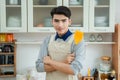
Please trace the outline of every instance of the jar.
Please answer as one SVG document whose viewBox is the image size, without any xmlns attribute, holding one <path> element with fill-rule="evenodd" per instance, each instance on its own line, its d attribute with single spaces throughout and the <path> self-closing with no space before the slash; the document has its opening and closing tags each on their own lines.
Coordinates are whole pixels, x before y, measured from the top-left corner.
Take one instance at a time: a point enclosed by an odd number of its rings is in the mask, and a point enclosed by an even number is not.
<svg viewBox="0 0 120 80">
<path fill-rule="evenodd" d="M 101 60 L 99 67 L 101 71 L 107 72 L 111 70 L 111 64 L 110 59 L 112 59 L 108 56 L 103 56 L 102 55 Z"/>
<path fill-rule="evenodd" d="M 103 39 L 102 35 L 100 34 L 98 34 L 96 40 L 99 42 L 101 42 Z"/>
<path fill-rule="evenodd" d="M 5 42 L 6 40 L 6 34 L 2 33 L 4 34 L 0 34 L 0 40 L 1 42 Z"/>
<path fill-rule="evenodd" d="M 90 43 L 91 42 L 94 42 L 96 39 L 94 34 L 91 34 L 89 38 Z"/>
<path fill-rule="evenodd" d="M 13 34 L 12 33 L 8 33 L 6 36 L 6 41 L 9 42 L 13 42 L 14 38 Z"/>
</svg>

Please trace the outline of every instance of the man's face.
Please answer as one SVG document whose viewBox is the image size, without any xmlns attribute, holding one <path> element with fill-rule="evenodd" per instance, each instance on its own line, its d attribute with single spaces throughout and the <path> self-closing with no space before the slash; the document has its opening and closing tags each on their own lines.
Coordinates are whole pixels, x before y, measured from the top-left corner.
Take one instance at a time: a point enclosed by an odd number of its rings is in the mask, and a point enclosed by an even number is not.
<svg viewBox="0 0 120 80">
<path fill-rule="evenodd" d="M 53 16 L 52 23 L 55 29 L 60 36 L 64 35 L 68 30 L 68 27 L 71 23 L 71 19 L 70 19 L 67 17 L 63 15 L 56 14 Z"/>
</svg>

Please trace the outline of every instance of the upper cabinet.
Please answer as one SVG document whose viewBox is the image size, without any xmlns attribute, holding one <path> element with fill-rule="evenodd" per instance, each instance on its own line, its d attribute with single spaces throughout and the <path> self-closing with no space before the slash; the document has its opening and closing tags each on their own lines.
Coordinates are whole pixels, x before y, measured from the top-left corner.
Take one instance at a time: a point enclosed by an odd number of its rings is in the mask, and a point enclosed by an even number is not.
<svg viewBox="0 0 120 80">
<path fill-rule="evenodd" d="M 71 31 L 80 30 L 84 32 L 114 32 L 114 19 L 115 1 L 113 0 L 0 0 L 1 4 L 0 11 L 1 17 L 0 15 L 1 27 L 0 32 L 55 32 L 55 31 L 51 23 L 52 21 L 52 19 L 50 13 L 51 9 L 58 6 L 65 6 L 69 7 L 72 12 L 72 17 L 71 15 L 72 23 L 69 28 L 70 28 Z"/>
<path fill-rule="evenodd" d="M 75 32 L 74 31 L 76 30 L 80 30 L 84 32 L 88 32 L 89 27 L 88 26 L 88 19 L 89 7 L 88 7 L 89 5 L 89 1 L 87 0 L 63 0 L 63 5 L 69 7 L 72 13 L 71 17 L 72 21 L 72 23 L 70 27 L 69 27 L 71 31 Z"/>
<path fill-rule="evenodd" d="M 114 32 L 114 12 L 115 12 L 114 0 L 29 0 L 28 3 L 28 31 L 31 32 L 54 32 L 54 30 L 51 23 L 51 19 L 50 12 L 52 8 L 58 6 L 63 5 L 69 7 L 72 12 L 72 17 L 71 15 L 72 23 L 70 27 L 69 27 L 72 32 L 73 30 L 73 32 L 77 29 L 82 31 L 85 32 Z"/>
<path fill-rule="evenodd" d="M 28 3 L 28 29 L 29 32 L 55 32 L 53 26 L 52 28 L 51 19 L 52 21 L 50 13 L 51 9 L 58 6 L 62 6 L 62 5 L 66 6 L 70 8 L 72 12 L 72 23 L 70 27 L 70 30 L 74 32 L 77 29 L 81 30 L 85 32 L 88 32 L 88 4 L 87 0 L 84 0 L 84 2 L 81 0 L 76 4 L 76 3 L 71 0 L 72 1 L 66 0 L 29 0 Z M 75 0 L 77 1 L 79 0 Z"/>
<path fill-rule="evenodd" d="M 55 32 L 52 26 L 51 21 L 52 19 L 50 13 L 51 9 L 58 6 L 62 5 L 62 0 L 29 0 L 28 3 L 28 32 Z"/>
<path fill-rule="evenodd" d="M 1 31 L 0 32 L 27 32 L 27 10 L 26 6 L 27 8 L 26 1 L 27 0 L 0 0 L 1 4 L 1 11 L 0 9 L 1 15 L 1 19 L 0 17 L 1 21 Z"/>
<path fill-rule="evenodd" d="M 115 19 L 115 1 L 113 0 L 90 0 L 90 4 L 89 7 L 90 5 L 89 14 L 89 28 L 90 26 L 89 31 L 92 32 L 114 32 L 115 21 L 114 23 Z"/>
</svg>

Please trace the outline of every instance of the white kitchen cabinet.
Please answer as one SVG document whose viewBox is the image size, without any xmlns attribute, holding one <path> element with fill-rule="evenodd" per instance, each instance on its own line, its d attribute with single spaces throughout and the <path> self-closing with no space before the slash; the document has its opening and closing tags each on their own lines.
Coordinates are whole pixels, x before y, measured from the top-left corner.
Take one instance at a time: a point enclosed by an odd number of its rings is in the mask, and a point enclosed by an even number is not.
<svg viewBox="0 0 120 80">
<path fill-rule="evenodd" d="M 27 10 L 26 6 L 27 8 L 26 1 L 27 0 L 0 0 L 1 4 L 1 11 L 0 9 L 1 13 L 1 19 L 0 17 L 1 21 L 1 31 L 0 32 L 27 32 Z"/>
<path fill-rule="evenodd" d="M 72 15 L 73 25 L 74 23 L 81 24 L 81 25 L 82 26 L 78 27 L 73 26 L 73 29 L 80 29 L 81 31 L 88 32 L 114 32 L 115 18 L 115 1 L 113 0 L 63 0 L 65 3 L 66 4 L 62 3 L 65 5 L 69 7 L 70 7 L 70 8 L 72 12 Z M 79 4 L 81 5 L 70 5 L 70 1 L 79 1 Z"/>
<path fill-rule="evenodd" d="M 71 15 L 72 23 L 70 27 L 69 27 L 72 32 L 73 32 L 76 30 L 80 30 L 84 32 L 114 32 L 114 19 L 115 1 L 113 0 L 17 0 L 20 1 L 16 4 L 9 1 L 18 1 L 16 0 L 0 0 L 1 4 L 0 14 L 2 15 L 0 17 L 1 21 L 1 25 L 0 32 L 46 32 L 44 33 L 51 32 L 55 32 L 54 28 L 52 26 L 51 21 L 51 17 L 50 12 L 52 8 L 62 5 L 69 7 L 72 12 L 72 17 Z M 73 1 L 79 1 L 78 3 L 74 2 L 70 2 Z M 44 2 L 41 2 L 42 1 Z"/>
<path fill-rule="evenodd" d="M 48 0 L 47 4 L 40 4 L 40 0 L 29 0 L 28 3 L 28 32 L 54 32 L 54 30 L 50 22 L 51 20 L 50 12 L 52 8 L 58 6 L 63 5 L 69 7 L 71 9 L 72 13 L 71 20 L 72 18 L 72 25 L 69 27 L 71 31 L 80 30 L 84 32 L 114 32 L 114 8 L 115 8 L 114 4 L 114 0 Z M 76 2 L 71 3 L 71 1 L 79 1 L 79 3 L 74 3 Z"/>
<path fill-rule="evenodd" d="M 69 0 L 48 0 L 48 3 L 46 4 L 41 5 L 40 2 L 40 0 L 29 0 L 28 3 L 28 24 L 29 22 L 28 27 L 28 32 L 55 32 L 55 31 L 50 22 L 51 22 L 51 18 L 50 20 L 51 17 L 50 12 L 53 7 L 56 7 L 62 5 L 69 7 L 70 7 L 70 8 L 72 12 L 72 17 L 71 17 L 73 21 L 72 20 L 72 25 L 70 26 L 70 30 L 74 32 L 76 29 L 86 32 L 88 32 L 88 7 L 85 7 L 89 5 L 88 4 L 87 0 L 84 0 L 84 2 L 80 4 L 76 5 L 69 5 Z"/>
<path fill-rule="evenodd" d="M 51 24 L 51 18 L 52 20 L 50 13 L 51 9 L 60 5 L 62 5 L 62 0 L 48 0 L 48 3 L 47 0 L 29 0 L 28 3 L 28 32 L 55 32 L 54 29 Z M 42 1 L 43 1 L 43 3 L 39 2 Z M 44 2 L 45 1 L 47 2 Z"/>
<path fill-rule="evenodd" d="M 90 2 L 89 9 L 90 7 L 89 12 L 89 32 L 114 32 L 114 28 L 115 22 L 114 23 L 115 19 L 115 1 L 113 0 L 90 0 Z"/>
<path fill-rule="evenodd" d="M 63 5 L 69 7 L 72 13 L 71 17 L 72 21 L 72 23 L 70 27 L 69 27 L 71 31 L 75 32 L 73 31 L 78 30 L 80 30 L 84 32 L 88 32 L 88 28 L 89 30 L 88 25 L 88 15 L 89 11 L 88 13 L 89 9 L 89 6 L 88 8 L 89 4 L 89 1 L 87 0 L 63 0 Z M 79 1 L 77 3 L 73 2 L 75 1 Z"/>
</svg>

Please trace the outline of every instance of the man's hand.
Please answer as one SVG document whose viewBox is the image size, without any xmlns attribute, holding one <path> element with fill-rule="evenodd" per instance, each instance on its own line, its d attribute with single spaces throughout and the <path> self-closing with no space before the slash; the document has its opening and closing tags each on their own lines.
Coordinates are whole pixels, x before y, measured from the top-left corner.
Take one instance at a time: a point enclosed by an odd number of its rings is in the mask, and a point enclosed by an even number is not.
<svg viewBox="0 0 120 80">
<path fill-rule="evenodd" d="M 71 63 L 75 58 L 75 57 L 74 53 L 70 54 L 69 54 L 65 60 L 62 62 L 68 63 L 66 64 L 71 64 Z"/>
<path fill-rule="evenodd" d="M 50 58 L 50 56 L 43 57 L 45 58 L 43 59 L 45 71 L 48 72 L 57 71 L 55 70 L 63 72 L 67 74 L 74 74 L 74 73 L 70 66 L 71 62 L 74 60 L 75 56 L 74 54 L 68 54 L 68 55 L 64 61 L 59 61 L 61 62 L 53 60 Z M 67 67 L 67 71 L 66 69 Z"/>
<path fill-rule="evenodd" d="M 49 64 L 51 60 L 50 56 L 45 56 L 43 60 L 44 64 Z"/>
<path fill-rule="evenodd" d="M 45 56 L 43 60 L 44 64 L 44 68 L 46 72 L 51 72 L 57 70 L 55 68 L 50 65 L 49 66 L 50 62 L 51 61 L 53 60 L 49 57 L 51 56 Z"/>
</svg>

